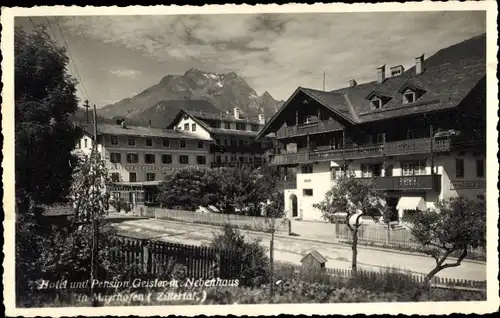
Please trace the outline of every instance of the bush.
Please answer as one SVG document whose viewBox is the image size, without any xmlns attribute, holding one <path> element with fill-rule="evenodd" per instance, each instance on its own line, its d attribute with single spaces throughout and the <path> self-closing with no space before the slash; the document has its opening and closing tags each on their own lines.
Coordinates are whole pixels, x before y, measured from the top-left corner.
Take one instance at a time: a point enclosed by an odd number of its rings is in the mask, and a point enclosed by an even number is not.
<svg viewBox="0 0 500 318">
<path fill-rule="evenodd" d="M 417 209 L 406 209 L 403 214 L 402 221 L 405 222 L 409 222 L 414 218 L 417 213 L 421 213 L 423 212 Z"/>
<path fill-rule="evenodd" d="M 228 276 L 235 279 L 239 279 L 241 285 L 246 286 L 259 286 L 268 282 L 270 273 L 269 264 L 269 259 L 266 254 L 266 250 L 260 245 L 260 240 L 256 240 L 250 241 L 246 240 L 239 230 L 226 223 L 223 229 L 223 233 L 216 235 L 211 242 L 211 247 L 223 250 L 228 250 L 232 252 L 233 256 L 232 264 L 234 269 L 233 273 L 228 273 Z"/>
</svg>

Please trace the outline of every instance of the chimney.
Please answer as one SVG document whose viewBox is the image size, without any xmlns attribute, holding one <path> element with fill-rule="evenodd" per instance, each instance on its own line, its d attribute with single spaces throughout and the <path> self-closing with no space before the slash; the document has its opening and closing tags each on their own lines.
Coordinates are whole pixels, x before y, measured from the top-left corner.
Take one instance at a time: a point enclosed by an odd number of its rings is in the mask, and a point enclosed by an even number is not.
<svg viewBox="0 0 500 318">
<path fill-rule="evenodd" d="M 121 127 L 123 128 L 127 128 L 126 123 L 124 118 L 121 122 Z"/>
<path fill-rule="evenodd" d="M 420 55 L 422 56 L 416 57 L 415 61 L 416 59 L 415 67 L 416 65 L 415 71 L 416 69 L 416 75 L 417 75 L 421 74 L 424 70 L 424 54 Z"/>
<path fill-rule="evenodd" d="M 152 122 L 153 121 L 149 120 L 149 126 L 148 124 L 149 128 L 151 128 Z"/>
<path fill-rule="evenodd" d="M 349 79 L 349 87 L 353 87 L 357 85 L 357 83 L 355 79 L 351 79 L 350 81 Z"/>
<path fill-rule="evenodd" d="M 379 83 L 383 83 L 385 79 L 385 64 L 380 66 L 377 69 L 377 82 Z"/>
<path fill-rule="evenodd" d="M 260 124 L 265 125 L 266 123 L 266 118 L 264 114 L 259 114 L 258 116 L 259 122 Z"/>
<path fill-rule="evenodd" d="M 240 119 L 240 112 L 239 108 L 235 107 L 233 111 L 233 115 L 235 119 Z"/>
</svg>

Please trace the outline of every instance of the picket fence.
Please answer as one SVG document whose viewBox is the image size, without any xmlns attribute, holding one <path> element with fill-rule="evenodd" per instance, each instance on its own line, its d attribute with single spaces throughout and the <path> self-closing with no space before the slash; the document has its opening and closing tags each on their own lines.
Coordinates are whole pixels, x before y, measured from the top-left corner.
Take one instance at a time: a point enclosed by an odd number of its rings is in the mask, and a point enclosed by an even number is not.
<svg viewBox="0 0 500 318">
<path fill-rule="evenodd" d="M 414 241 L 410 230 L 403 228 L 397 230 L 389 229 L 387 227 L 379 225 L 367 225 L 365 226 L 361 226 L 358 233 L 358 242 L 365 245 L 384 246 L 410 250 L 421 250 L 421 245 Z M 335 224 L 335 234 L 338 241 L 348 243 L 352 242 L 352 234 L 349 228 L 344 224 Z M 480 259 L 485 259 L 485 250 L 480 248 L 476 249 L 469 249 L 467 258 Z"/>
<path fill-rule="evenodd" d="M 486 281 L 480 281 L 461 279 L 445 278 L 434 276 L 431 280 L 432 286 L 438 288 L 463 288 L 475 290 L 486 290 Z M 300 265 L 286 264 L 282 263 L 275 266 L 278 272 L 285 273 L 285 276 L 292 276 L 307 274 L 313 274 L 306 270 Z M 333 280 L 337 277 L 348 278 L 352 277 L 353 273 L 352 269 L 325 268 L 323 273 L 329 276 Z M 423 283 L 425 280 L 425 275 L 416 273 L 402 272 L 410 278 L 414 283 Z M 373 270 L 361 269 L 357 270 L 358 275 L 369 276 L 373 277 L 385 274 L 382 272 L 378 272 Z"/>
<path fill-rule="evenodd" d="M 239 228 L 246 230 L 264 231 L 269 228 L 269 220 L 264 217 L 229 214 L 213 213 L 199 213 L 191 211 L 159 208 L 154 208 L 154 212 L 155 218 L 176 220 L 178 221 L 222 226 L 228 223 Z M 286 233 L 288 232 L 287 220 L 281 218 L 276 220 L 277 232 Z"/>
<path fill-rule="evenodd" d="M 111 251 L 110 256 L 112 264 L 123 264 L 131 269 L 130 274 L 133 275 L 161 276 L 172 263 L 178 264 L 186 266 L 186 273 L 187 277 L 196 278 L 207 278 L 216 276 L 222 278 L 234 272 L 234 255 L 231 251 L 214 249 L 209 247 L 178 244 L 160 241 L 133 239 L 122 237 L 115 237 L 111 242 Z"/>
</svg>

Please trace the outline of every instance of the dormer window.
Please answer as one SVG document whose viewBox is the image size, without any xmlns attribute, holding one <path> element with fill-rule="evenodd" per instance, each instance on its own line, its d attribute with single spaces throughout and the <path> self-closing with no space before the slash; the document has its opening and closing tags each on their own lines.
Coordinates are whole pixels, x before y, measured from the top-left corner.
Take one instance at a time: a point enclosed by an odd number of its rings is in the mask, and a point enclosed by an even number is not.
<svg viewBox="0 0 500 318">
<path fill-rule="evenodd" d="M 371 108 L 374 109 L 380 109 L 382 106 L 382 101 L 381 99 L 377 97 L 373 97 L 371 100 Z"/>
<path fill-rule="evenodd" d="M 398 92 L 403 95 L 402 103 L 404 104 L 408 104 L 413 103 L 418 100 L 421 96 L 425 94 L 426 91 L 424 89 L 420 88 L 414 86 L 409 84 L 405 84 Z"/>
<path fill-rule="evenodd" d="M 416 96 L 415 92 L 409 89 L 406 89 L 403 94 L 403 103 L 406 104 L 415 102 L 416 98 Z"/>
</svg>

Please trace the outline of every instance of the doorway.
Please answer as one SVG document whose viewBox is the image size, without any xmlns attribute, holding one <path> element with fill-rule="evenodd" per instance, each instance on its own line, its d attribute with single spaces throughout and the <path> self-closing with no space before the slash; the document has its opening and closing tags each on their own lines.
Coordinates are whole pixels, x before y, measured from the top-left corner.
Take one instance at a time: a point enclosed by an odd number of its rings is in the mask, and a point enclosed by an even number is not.
<svg viewBox="0 0 500 318">
<path fill-rule="evenodd" d="M 396 208 L 399 201 L 399 197 L 387 197 L 386 200 L 387 207 L 389 208 L 391 213 L 389 218 L 391 222 L 395 221 L 399 221 L 399 216 L 397 208 Z"/>
<path fill-rule="evenodd" d="M 290 197 L 289 197 L 292 209 L 292 217 L 298 217 L 298 211 L 297 196 L 295 194 L 291 194 Z"/>
</svg>

